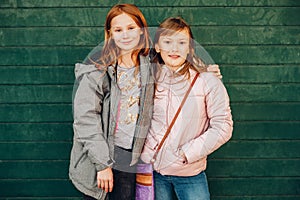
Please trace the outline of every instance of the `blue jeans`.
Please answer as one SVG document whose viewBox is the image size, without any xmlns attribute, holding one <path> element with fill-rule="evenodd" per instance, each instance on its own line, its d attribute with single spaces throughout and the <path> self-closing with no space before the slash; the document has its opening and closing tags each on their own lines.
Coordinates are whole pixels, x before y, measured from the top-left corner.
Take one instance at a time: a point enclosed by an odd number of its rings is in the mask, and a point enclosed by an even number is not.
<svg viewBox="0 0 300 200">
<path fill-rule="evenodd" d="M 174 199 L 182 200 L 209 200 L 210 197 L 207 180 L 205 172 L 201 172 L 200 174 L 193 176 L 186 177 L 176 176 L 165 176 L 158 173 L 154 172 L 155 197 L 156 200 L 176 200 Z"/>
</svg>

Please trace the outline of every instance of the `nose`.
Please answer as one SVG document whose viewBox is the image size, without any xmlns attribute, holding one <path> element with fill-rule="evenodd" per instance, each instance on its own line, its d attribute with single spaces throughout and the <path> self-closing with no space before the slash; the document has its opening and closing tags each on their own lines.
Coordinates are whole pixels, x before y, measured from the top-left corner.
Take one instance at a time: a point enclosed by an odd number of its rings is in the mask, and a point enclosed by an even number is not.
<svg viewBox="0 0 300 200">
<path fill-rule="evenodd" d="M 176 42 L 173 42 L 171 48 L 172 51 L 174 52 L 178 51 L 178 46 Z"/>
<path fill-rule="evenodd" d="M 123 39 L 124 38 L 127 38 L 128 37 L 128 33 L 127 30 L 124 30 L 122 34 Z"/>
</svg>

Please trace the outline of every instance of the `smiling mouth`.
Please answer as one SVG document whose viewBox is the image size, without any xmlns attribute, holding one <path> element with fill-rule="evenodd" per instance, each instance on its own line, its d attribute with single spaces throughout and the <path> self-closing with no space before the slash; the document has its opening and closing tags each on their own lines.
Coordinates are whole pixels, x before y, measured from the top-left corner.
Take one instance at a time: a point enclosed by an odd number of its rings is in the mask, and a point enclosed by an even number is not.
<svg viewBox="0 0 300 200">
<path fill-rule="evenodd" d="M 180 56 L 178 55 L 168 55 L 170 58 L 175 59 L 180 58 Z"/>
<path fill-rule="evenodd" d="M 131 43 L 133 41 L 122 41 L 124 42 L 120 42 L 126 45 Z"/>
</svg>

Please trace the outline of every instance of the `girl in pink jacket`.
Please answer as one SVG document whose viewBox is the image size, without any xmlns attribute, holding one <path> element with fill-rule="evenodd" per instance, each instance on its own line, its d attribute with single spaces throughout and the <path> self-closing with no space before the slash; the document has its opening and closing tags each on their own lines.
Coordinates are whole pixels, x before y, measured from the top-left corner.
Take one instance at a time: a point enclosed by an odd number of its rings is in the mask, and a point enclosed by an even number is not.
<svg viewBox="0 0 300 200">
<path fill-rule="evenodd" d="M 227 91 L 221 81 L 216 76 L 211 73 L 207 73 L 205 64 L 198 58 L 194 55 L 194 44 L 192 32 L 188 24 L 180 17 L 169 18 L 160 24 L 154 39 L 155 50 L 153 59 L 157 64 L 157 69 L 156 84 L 154 102 L 154 110 L 150 129 L 148 133 L 141 158 L 145 163 L 150 163 L 184 96 L 196 74 L 200 73 L 176 121 L 162 147 L 158 152 L 155 160 L 153 164 L 154 169 L 155 199 L 160 200 L 176 199 L 206 200 L 210 198 L 205 172 L 207 161 L 207 156 L 216 150 L 230 139 L 233 128 L 233 124 Z"/>
</svg>

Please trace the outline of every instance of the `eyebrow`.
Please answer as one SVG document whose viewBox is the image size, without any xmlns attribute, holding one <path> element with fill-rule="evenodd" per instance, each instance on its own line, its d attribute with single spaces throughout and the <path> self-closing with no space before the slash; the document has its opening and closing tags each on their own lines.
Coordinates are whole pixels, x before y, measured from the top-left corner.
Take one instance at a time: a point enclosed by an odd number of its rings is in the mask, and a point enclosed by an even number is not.
<svg viewBox="0 0 300 200">
<path fill-rule="evenodd" d="M 164 39 L 168 39 L 172 40 L 174 39 L 169 36 L 160 36 Z M 188 40 L 190 39 L 185 37 L 183 38 L 177 38 L 180 40 Z"/>
<path fill-rule="evenodd" d="M 126 25 L 127 27 L 130 26 L 139 26 L 137 24 L 133 23 Z M 123 26 L 112 26 L 112 28 L 121 28 Z"/>
</svg>

